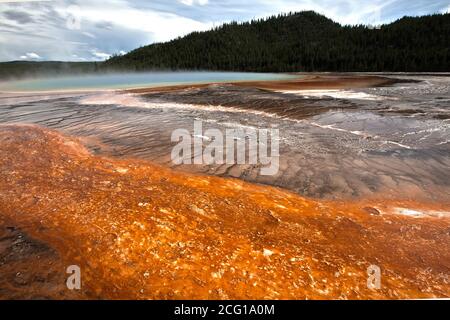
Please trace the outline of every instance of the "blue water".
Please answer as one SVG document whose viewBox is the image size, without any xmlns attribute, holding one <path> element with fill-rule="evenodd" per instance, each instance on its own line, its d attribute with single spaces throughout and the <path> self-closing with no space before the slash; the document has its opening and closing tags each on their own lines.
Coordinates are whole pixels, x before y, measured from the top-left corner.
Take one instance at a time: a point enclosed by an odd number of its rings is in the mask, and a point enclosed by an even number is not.
<svg viewBox="0 0 450 320">
<path fill-rule="evenodd" d="M 35 78 L 31 79 L 0 82 L 0 91 L 46 91 L 85 90 L 108 89 L 124 89 L 148 87 L 166 86 L 182 84 L 222 82 L 277 80 L 288 79 L 293 76 L 285 74 L 255 73 L 221 72 L 150 72 L 146 73 L 130 73 L 95 75 L 69 76 L 64 77 L 44 78 Z"/>
</svg>

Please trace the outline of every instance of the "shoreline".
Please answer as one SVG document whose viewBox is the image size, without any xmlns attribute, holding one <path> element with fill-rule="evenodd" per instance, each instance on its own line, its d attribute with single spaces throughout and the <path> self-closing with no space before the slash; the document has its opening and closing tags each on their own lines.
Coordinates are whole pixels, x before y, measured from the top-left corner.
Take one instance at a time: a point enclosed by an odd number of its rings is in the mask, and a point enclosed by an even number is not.
<svg viewBox="0 0 450 320">
<path fill-rule="evenodd" d="M 326 89 L 352 89 L 376 87 L 393 85 L 397 83 L 402 83 L 415 82 L 406 80 L 386 77 L 398 75 L 407 77 L 408 73 L 391 73 L 387 74 L 381 73 L 377 74 L 371 73 L 358 73 L 350 72 L 348 73 L 280 73 L 293 76 L 297 76 L 300 78 L 285 80 L 265 80 L 251 81 L 245 80 L 210 82 L 194 82 L 186 84 L 175 84 L 159 85 L 147 87 L 123 88 L 101 88 L 65 89 L 14 91 L 10 90 L 4 91 L 0 90 L 0 94 L 64 94 L 77 93 L 75 94 L 102 92 L 124 92 L 142 94 L 154 92 L 160 92 L 193 88 L 203 88 L 212 85 L 235 85 L 239 87 L 254 88 L 264 90 L 290 90 L 294 89 L 303 90 Z M 450 76 L 444 73 L 442 76 Z"/>
<path fill-rule="evenodd" d="M 314 73 L 310 74 L 298 74 L 303 76 L 302 78 L 289 80 L 277 80 L 249 81 L 208 83 L 184 85 L 179 85 L 149 88 L 124 89 L 123 92 L 139 94 L 145 94 L 157 92 L 167 92 L 188 89 L 199 89 L 214 85 L 233 85 L 237 87 L 274 91 L 275 90 L 293 90 L 336 89 L 351 89 L 366 88 L 392 85 L 397 83 L 414 82 L 405 80 L 388 78 L 387 77 L 366 75 L 362 76 L 348 75 L 333 75 L 335 74 L 320 75 Z"/>
</svg>

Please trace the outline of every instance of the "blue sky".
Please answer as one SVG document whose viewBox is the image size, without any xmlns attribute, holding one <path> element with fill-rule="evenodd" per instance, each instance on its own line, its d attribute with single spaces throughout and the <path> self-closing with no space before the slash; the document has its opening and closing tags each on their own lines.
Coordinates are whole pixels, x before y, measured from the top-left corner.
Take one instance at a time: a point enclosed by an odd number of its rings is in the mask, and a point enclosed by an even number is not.
<svg viewBox="0 0 450 320">
<path fill-rule="evenodd" d="M 49 0 L 45 1 L 31 0 L 0 0 L 0 61 L 19 60 L 49 60 L 84 61 L 103 60 L 113 53 L 124 53 L 142 45 L 169 40 L 193 31 L 207 30 L 217 25 L 233 20 L 243 21 L 288 11 L 315 10 L 342 24 L 377 24 L 391 22 L 405 15 L 415 16 L 433 13 L 450 12 L 450 0 L 444 0 L 312 0 L 134 0 L 107 0 L 103 1 L 91 0 Z"/>
</svg>

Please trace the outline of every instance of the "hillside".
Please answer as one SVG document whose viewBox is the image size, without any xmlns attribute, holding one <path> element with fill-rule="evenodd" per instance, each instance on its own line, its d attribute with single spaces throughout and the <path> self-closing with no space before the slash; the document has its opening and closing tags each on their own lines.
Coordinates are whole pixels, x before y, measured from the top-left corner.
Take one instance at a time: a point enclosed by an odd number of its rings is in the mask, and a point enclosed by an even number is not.
<svg viewBox="0 0 450 320">
<path fill-rule="evenodd" d="M 395 22 L 375 29 L 367 26 L 342 26 L 325 17 L 314 12 L 308 12 L 280 15 L 244 23 L 230 23 L 206 32 L 196 32 L 169 42 L 154 44 L 139 48 L 123 56 L 115 56 L 104 63 L 105 68 L 131 70 L 174 69 L 284 72 L 303 71 L 450 71 L 450 14 L 441 14 L 419 17 L 405 17 Z"/>
</svg>

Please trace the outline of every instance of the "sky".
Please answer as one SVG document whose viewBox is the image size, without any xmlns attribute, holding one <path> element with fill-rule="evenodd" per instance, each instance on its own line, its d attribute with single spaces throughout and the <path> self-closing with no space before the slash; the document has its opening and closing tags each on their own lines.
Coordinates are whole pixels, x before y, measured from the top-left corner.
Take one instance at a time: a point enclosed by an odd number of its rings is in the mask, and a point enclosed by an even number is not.
<svg viewBox="0 0 450 320">
<path fill-rule="evenodd" d="M 39 61 L 49 60 L 72 61 L 103 61 L 113 54 L 123 54 L 135 48 L 153 43 L 167 41 L 185 35 L 193 31 L 203 31 L 233 20 L 244 21 L 290 11 L 314 10 L 342 24 L 368 24 L 375 25 L 392 22 L 406 15 L 417 16 L 426 14 L 450 12 L 450 0 L 268 0 L 101 0 L 0 0 L 0 61 L 22 60 Z"/>
</svg>

